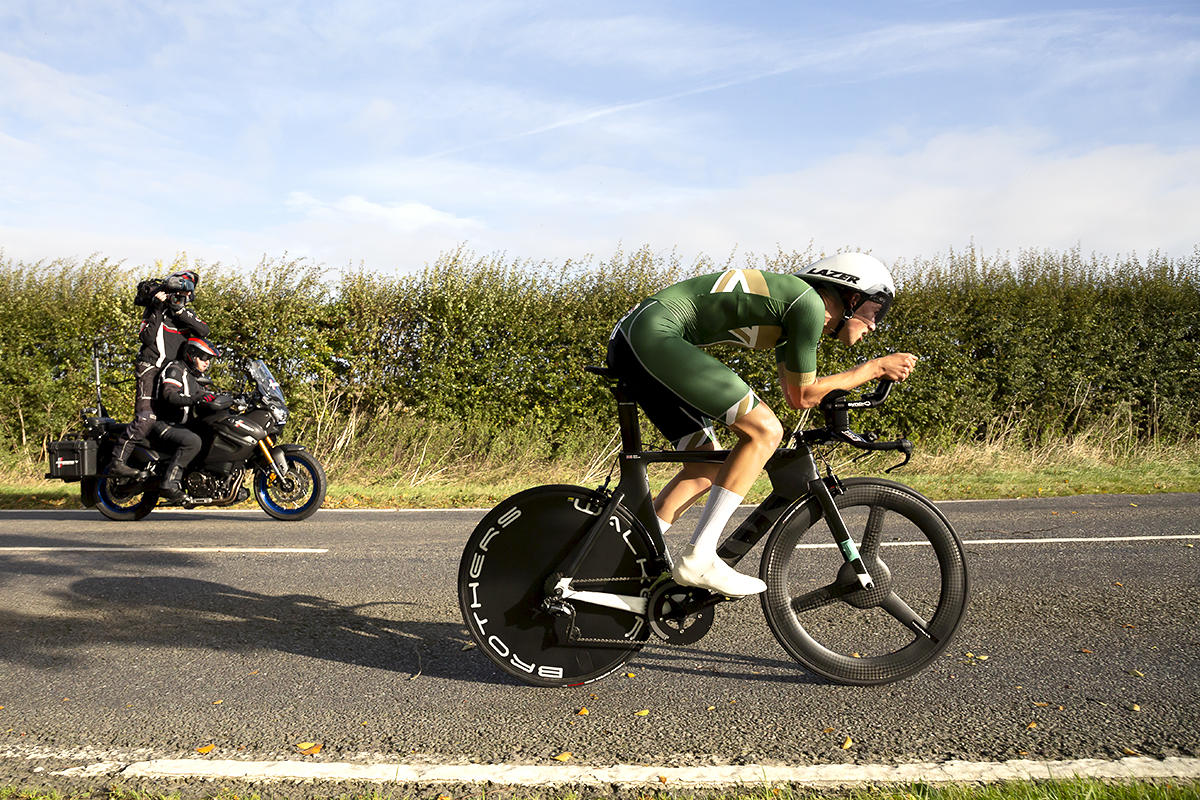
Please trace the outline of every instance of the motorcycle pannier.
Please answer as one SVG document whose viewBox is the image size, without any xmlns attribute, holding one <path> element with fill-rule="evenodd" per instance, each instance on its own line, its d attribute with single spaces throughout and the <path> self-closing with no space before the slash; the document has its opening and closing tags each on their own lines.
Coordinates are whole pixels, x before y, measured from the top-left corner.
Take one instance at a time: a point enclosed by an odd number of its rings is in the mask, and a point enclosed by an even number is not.
<svg viewBox="0 0 1200 800">
<path fill-rule="evenodd" d="M 97 463 L 98 459 L 98 445 L 94 439 L 81 438 L 50 442 L 48 446 L 48 458 L 50 472 L 45 476 L 49 478 L 69 480 L 98 475 Z"/>
</svg>

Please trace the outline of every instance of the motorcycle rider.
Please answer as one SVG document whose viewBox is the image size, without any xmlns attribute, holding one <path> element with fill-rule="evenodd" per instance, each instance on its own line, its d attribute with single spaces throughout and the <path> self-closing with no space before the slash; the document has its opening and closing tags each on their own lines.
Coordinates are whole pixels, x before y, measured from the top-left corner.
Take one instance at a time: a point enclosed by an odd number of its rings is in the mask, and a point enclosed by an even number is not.
<svg viewBox="0 0 1200 800">
<path fill-rule="evenodd" d="M 169 362 L 162 370 L 154 410 L 157 417 L 152 430 L 156 438 L 174 444 L 177 448 L 160 484 L 160 494 L 170 499 L 179 499 L 184 494 L 180 480 L 185 469 L 201 450 L 202 438 L 189 427 L 196 419 L 197 405 L 210 406 L 217 403 L 217 398 L 202 380 L 214 360 L 221 357 L 219 350 L 204 338 L 192 337 L 183 346 L 180 359 Z"/>
<path fill-rule="evenodd" d="M 109 472 L 117 476 L 130 478 L 140 473 L 126 462 L 135 444 L 150 433 L 156 419 L 153 404 L 157 380 L 164 365 L 178 358 L 180 350 L 190 336 L 207 337 L 210 328 L 187 306 L 194 298 L 200 275 L 193 269 L 173 273 L 162 281 L 141 281 L 134 303 L 145 307 L 139 334 L 142 345 L 135 363 L 136 388 L 134 409 L 135 418 L 115 444 Z"/>
</svg>

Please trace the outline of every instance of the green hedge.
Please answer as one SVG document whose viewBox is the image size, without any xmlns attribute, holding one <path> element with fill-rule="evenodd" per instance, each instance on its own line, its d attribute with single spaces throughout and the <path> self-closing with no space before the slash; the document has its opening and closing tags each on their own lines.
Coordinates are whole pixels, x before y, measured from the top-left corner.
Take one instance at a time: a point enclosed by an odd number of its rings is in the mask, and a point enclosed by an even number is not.
<svg viewBox="0 0 1200 800">
<path fill-rule="evenodd" d="M 335 430 L 353 416 L 357 437 L 397 415 L 515 425 L 541 424 L 553 437 L 569 434 L 583 420 L 614 418 L 611 398 L 581 367 L 603 361 L 607 337 L 617 319 L 644 296 L 685 276 L 722 268 L 704 259 L 686 268 L 671 254 L 618 252 L 605 262 L 529 262 L 458 249 L 413 276 L 387 276 L 357 268 L 336 273 L 304 259 L 268 259 L 244 272 L 195 263 L 203 276 L 195 307 L 212 328 L 212 339 L 229 353 L 215 375 L 222 385 L 236 384 L 245 361 L 261 357 L 278 373 L 300 425 Z M 818 357 L 823 375 L 881 353 L 909 350 L 922 358 L 918 370 L 868 426 L 915 437 L 960 437 L 1013 429 L 1035 438 L 1069 435 L 1120 415 L 1138 437 L 1194 437 L 1200 414 L 1200 253 L 1200 247 L 1188 258 L 1085 257 L 1078 251 L 984 256 L 974 250 L 896 264 L 900 298 L 886 324 L 853 351 L 826 340 Z M 132 369 L 140 310 L 131 303 L 137 280 L 170 272 L 169 265 L 131 268 L 101 257 L 25 265 L 0 255 L 0 444 L 32 454 L 77 424 L 78 409 L 93 398 L 91 348 L 100 341 L 106 402 L 117 416 L 131 415 Z M 730 349 L 720 353 L 778 410 L 782 404 L 770 355 Z M 784 252 L 745 260 L 740 266 L 792 272 L 817 256 Z"/>
</svg>

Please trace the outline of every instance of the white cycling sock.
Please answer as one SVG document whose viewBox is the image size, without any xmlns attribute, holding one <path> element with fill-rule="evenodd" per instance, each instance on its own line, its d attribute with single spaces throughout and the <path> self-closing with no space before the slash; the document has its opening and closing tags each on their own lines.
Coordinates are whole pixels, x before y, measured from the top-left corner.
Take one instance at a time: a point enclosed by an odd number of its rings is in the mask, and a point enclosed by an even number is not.
<svg viewBox="0 0 1200 800">
<path fill-rule="evenodd" d="M 693 551 L 715 553 L 717 544 L 726 525 L 744 498 L 723 487 L 713 485 L 690 543 L 693 547 Z"/>
<path fill-rule="evenodd" d="M 660 517 L 656 517 L 659 524 L 661 533 L 665 534 L 672 526 L 672 523 L 666 522 Z"/>
</svg>

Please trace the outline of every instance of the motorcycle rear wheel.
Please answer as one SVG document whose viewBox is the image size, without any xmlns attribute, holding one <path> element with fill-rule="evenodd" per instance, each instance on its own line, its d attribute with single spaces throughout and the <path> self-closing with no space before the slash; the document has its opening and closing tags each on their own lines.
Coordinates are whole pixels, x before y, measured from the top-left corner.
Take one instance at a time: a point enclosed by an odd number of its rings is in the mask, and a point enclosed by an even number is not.
<svg viewBox="0 0 1200 800">
<path fill-rule="evenodd" d="M 256 470 L 253 482 L 253 492 L 256 500 L 264 512 L 277 520 L 294 521 L 306 519 L 316 513 L 323 503 L 327 488 L 327 477 L 319 461 L 307 451 L 300 450 L 284 453 L 289 470 L 281 481 L 272 470 Z"/>
<path fill-rule="evenodd" d="M 116 478 L 108 475 L 100 475 L 95 478 L 92 490 L 92 499 L 97 510 L 108 519 L 119 521 L 135 521 L 143 519 L 153 511 L 159 500 L 158 486 L 147 487 L 145 483 L 137 479 Z"/>
</svg>

